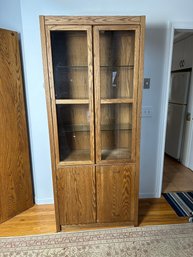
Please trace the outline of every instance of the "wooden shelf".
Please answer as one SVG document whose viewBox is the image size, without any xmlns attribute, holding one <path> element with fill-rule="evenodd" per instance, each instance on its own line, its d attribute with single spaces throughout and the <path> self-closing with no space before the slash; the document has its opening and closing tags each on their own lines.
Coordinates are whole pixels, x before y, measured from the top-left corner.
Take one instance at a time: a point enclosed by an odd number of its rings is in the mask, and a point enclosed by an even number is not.
<svg viewBox="0 0 193 257">
<path fill-rule="evenodd" d="M 63 127 L 64 129 L 63 133 L 70 132 L 74 133 L 75 132 L 89 132 L 90 134 L 90 125 L 80 124 L 76 124 L 72 125 L 66 125 Z M 101 131 L 106 131 L 121 130 L 119 131 L 124 130 L 132 130 L 132 124 L 102 124 L 101 127 Z"/>
<path fill-rule="evenodd" d="M 117 70 L 118 69 L 134 69 L 134 65 L 101 65 L 100 68 L 103 69 Z"/>
<path fill-rule="evenodd" d="M 85 70 L 83 69 L 87 70 L 88 68 L 89 67 L 85 65 L 67 66 L 62 65 L 58 65 L 57 64 L 56 69 L 61 69 L 74 70 L 79 69 L 77 70 L 82 69 Z"/>
<path fill-rule="evenodd" d="M 101 100 L 101 104 L 114 104 L 129 103 L 130 104 L 134 102 L 134 101 L 131 97 L 130 99 L 128 98 L 117 98 L 113 99 L 103 99 Z"/>
<path fill-rule="evenodd" d="M 115 99 L 103 99 L 101 100 L 101 104 L 120 104 L 125 103 L 132 104 L 134 102 L 132 98 L 131 99 L 125 98 L 117 98 Z M 89 104 L 89 99 L 56 99 L 55 102 L 57 104 Z"/>
<path fill-rule="evenodd" d="M 74 104 L 89 104 L 89 100 L 87 99 L 56 99 L 55 102 L 57 104 L 69 104 L 73 105 Z"/>
<path fill-rule="evenodd" d="M 114 149 L 104 149 L 102 150 L 101 159 L 104 160 L 112 160 L 127 159 L 131 159 L 131 153 L 129 149 L 121 148 L 116 148 Z"/>
</svg>

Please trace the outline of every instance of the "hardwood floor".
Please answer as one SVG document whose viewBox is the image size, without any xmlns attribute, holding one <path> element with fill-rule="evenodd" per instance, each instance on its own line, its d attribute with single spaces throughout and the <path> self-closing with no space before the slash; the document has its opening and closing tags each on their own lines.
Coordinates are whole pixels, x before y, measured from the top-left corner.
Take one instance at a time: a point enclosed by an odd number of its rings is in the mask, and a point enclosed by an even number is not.
<svg viewBox="0 0 193 257">
<path fill-rule="evenodd" d="M 1 224 L 0 225 L 0 237 L 30 235 L 51 233 L 55 233 L 55 224 L 54 205 L 35 205 L 35 206 L 11 219 Z M 189 218 L 178 217 L 173 210 L 163 197 L 159 199 L 140 199 L 139 210 L 139 226 L 154 225 L 168 224 L 187 223 Z"/>
<path fill-rule="evenodd" d="M 183 191 L 193 191 L 193 173 L 192 171 L 181 164 L 174 159 L 168 156 L 165 156 L 164 169 L 163 180 L 163 184 L 162 191 L 164 192 Z"/>
</svg>

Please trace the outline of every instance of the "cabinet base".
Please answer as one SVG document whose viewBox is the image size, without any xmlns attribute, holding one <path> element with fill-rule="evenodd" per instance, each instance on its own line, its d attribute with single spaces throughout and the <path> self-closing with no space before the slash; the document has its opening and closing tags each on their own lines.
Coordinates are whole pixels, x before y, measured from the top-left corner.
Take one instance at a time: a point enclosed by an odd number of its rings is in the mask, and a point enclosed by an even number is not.
<svg viewBox="0 0 193 257">
<path fill-rule="evenodd" d="M 117 223 L 99 223 L 87 224 L 69 225 L 61 225 L 61 231 L 64 232 L 69 232 L 76 231 L 87 230 L 104 229 L 114 228 L 123 227 L 134 227 L 134 223 L 132 222 L 124 222 L 120 223 L 121 222 Z"/>
</svg>

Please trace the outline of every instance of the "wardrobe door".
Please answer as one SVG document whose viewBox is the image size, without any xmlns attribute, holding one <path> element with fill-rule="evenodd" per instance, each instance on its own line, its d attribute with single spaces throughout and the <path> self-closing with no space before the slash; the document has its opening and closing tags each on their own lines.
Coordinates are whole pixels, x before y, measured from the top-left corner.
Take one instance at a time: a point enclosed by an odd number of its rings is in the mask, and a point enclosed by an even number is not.
<svg viewBox="0 0 193 257">
<path fill-rule="evenodd" d="M 133 223 L 134 219 L 134 193 L 135 186 L 134 188 L 135 174 L 135 165 L 115 165 L 111 166 L 105 165 L 107 166 L 101 166 L 97 167 L 96 172 L 97 176 L 97 222 L 101 223 L 122 222 L 129 222 Z"/>
<path fill-rule="evenodd" d="M 92 49 L 92 31 L 91 26 L 47 26 L 47 43 L 49 67 L 49 73 L 51 100 L 51 106 L 55 153 L 55 159 L 56 165 L 64 166 L 65 165 L 90 164 L 94 163 L 94 125 L 93 102 L 93 92 Z"/>
<path fill-rule="evenodd" d="M 57 192 L 59 205 L 59 209 L 60 223 L 62 225 L 79 224 L 96 223 L 96 209 L 95 186 L 95 168 L 91 166 L 70 166 L 58 170 L 56 179 L 57 187 Z"/>
<path fill-rule="evenodd" d="M 117 162 L 128 163 L 136 161 L 136 142 L 137 98 L 138 75 L 139 59 L 139 26 L 133 26 L 122 25 L 118 26 L 94 26 L 94 59 L 95 81 L 95 99 L 96 115 L 95 119 L 96 129 L 96 163 L 110 163 Z"/>
<path fill-rule="evenodd" d="M 30 164 L 29 149 L 25 107 L 22 78 L 18 37 L 18 33 L 1 29 L 0 30 L 0 118 L 1 116 L 0 125 L 0 223 L 8 219 L 33 206 L 32 181 L 31 177 Z"/>
</svg>

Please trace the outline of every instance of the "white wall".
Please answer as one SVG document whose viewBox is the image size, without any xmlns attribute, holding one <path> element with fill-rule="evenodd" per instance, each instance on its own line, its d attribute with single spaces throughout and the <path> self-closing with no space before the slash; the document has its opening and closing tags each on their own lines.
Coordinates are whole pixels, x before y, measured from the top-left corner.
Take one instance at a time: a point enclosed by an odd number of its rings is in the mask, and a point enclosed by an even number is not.
<svg viewBox="0 0 193 257">
<path fill-rule="evenodd" d="M 21 18 L 20 1 L 10 0 L 5 0 L 7 1 L 1 0 L 0 1 L 0 28 L 2 28 L 19 32 L 21 32 L 22 28 Z"/>
<path fill-rule="evenodd" d="M 193 0 L 169 0 L 171 1 L 161 0 L 157 1 L 153 0 L 139 1 L 141 0 L 95 0 L 91 1 L 85 0 L 80 1 L 74 0 L 35 0 L 31 1 L 21 0 L 21 13 L 23 29 L 23 49 L 25 56 L 25 72 L 27 93 L 28 111 L 30 119 L 30 132 L 32 151 L 33 170 L 35 181 L 35 191 L 36 201 L 40 203 L 53 201 L 52 200 L 51 168 L 46 106 L 43 84 L 43 73 L 40 36 L 39 15 L 147 15 L 147 27 L 145 45 L 145 77 L 151 77 L 151 89 L 143 91 L 143 105 L 153 106 L 153 114 L 152 118 L 142 118 L 141 147 L 141 178 L 140 195 L 146 197 L 152 197 L 157 196 L 157 184 L 158 172 L 157 165 L 159 157 L 158 154 L 158 139 L 159 131 L 162 95 L 162 91 L 164 80 L 164 69 L 166 54 L 165 56 L 167 28 L 169 21 L 193 21 L 192 11 L 193 9 Z"/>
</svg>

